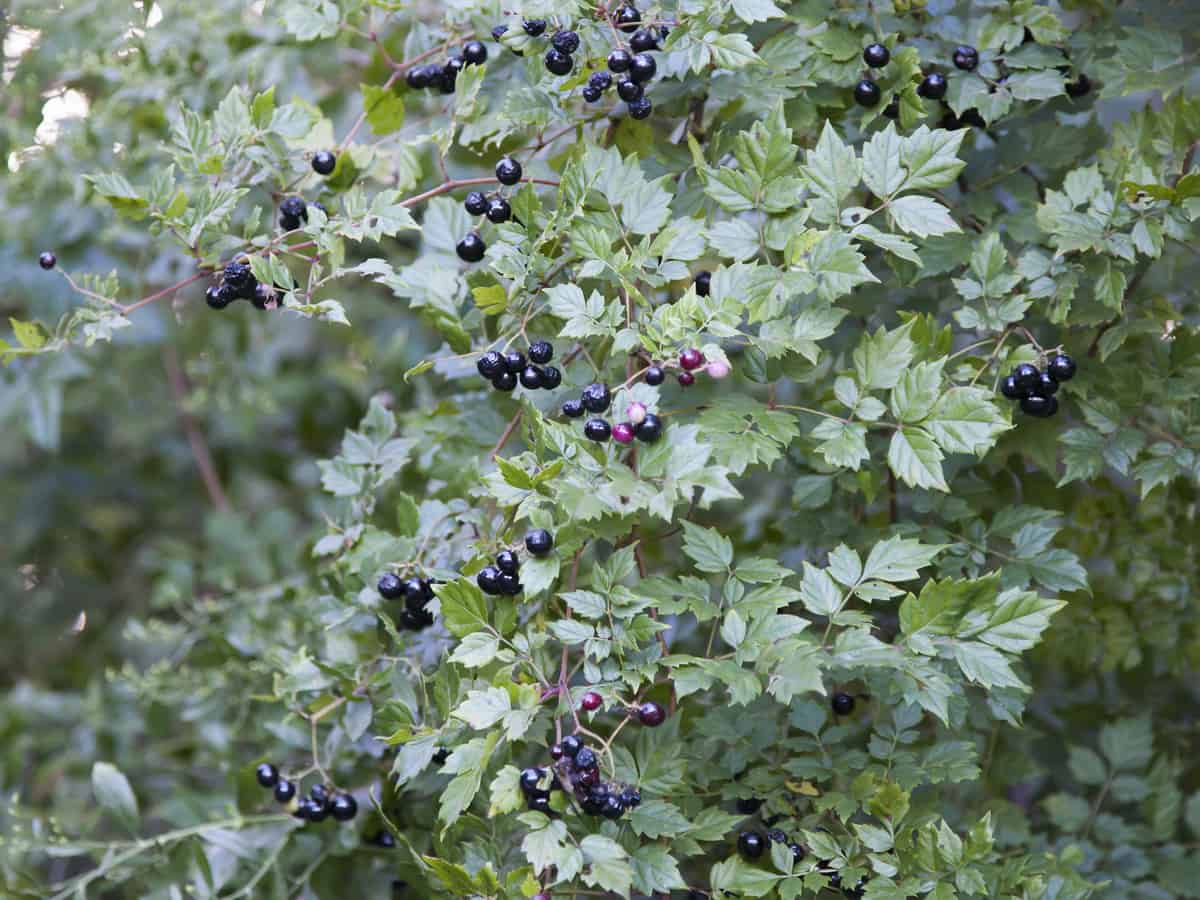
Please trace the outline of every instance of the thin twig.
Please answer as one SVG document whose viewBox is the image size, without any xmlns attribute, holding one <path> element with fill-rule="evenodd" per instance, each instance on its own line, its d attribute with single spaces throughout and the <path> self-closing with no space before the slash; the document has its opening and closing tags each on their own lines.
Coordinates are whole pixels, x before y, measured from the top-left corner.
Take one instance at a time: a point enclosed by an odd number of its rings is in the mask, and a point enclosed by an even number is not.
<svg viewBox="0 0 1200 900">
<path fill-rule="evenodd" d="M 190 388 L 173 345 L 167 343 L 163 350 L 163 362 L 180 421 L 189 442 L 193 456 L 212 505 L 221 512 L 231 511 L 231 506 L 223 489 L 206 440 L 198 422 L 187 409 L 187 402 L 190 392 Z"/>
</svg>

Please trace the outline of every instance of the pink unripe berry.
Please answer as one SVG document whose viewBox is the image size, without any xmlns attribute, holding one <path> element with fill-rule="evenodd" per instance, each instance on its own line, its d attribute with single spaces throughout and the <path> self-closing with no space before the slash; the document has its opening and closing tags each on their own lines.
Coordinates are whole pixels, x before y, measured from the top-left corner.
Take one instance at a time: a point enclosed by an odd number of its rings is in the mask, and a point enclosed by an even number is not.
<svg viewBox="0 0 1200 900">
<path fill-rule="evenodd" d="M 727 362 L 721 361 L 714 361 L 707 364 L 706 371 L 709 376 L 715 379 L 722 379 L 728 376 L 731 372 L 731 368 Z"/>
<path fill-rule="evenodd" d="M 691 372 L 686 371 L 678 373 L 677 380 L 680 385 L 684 387 L 689 387 L 695 383 L 695 377 Z"/>
<path fill-rule="evenodd" d="M 619 443 L 628 444 L 634 440 L 635 432 L 633 425 L 627 422 L 622 422 L 613 426 L 612 431 L 612 438 Z"/>
<path fill-rule="evenodd" d="M 642 423 L 645 419 L 648 411 L 644 404 L 636 401 L 629 404 L 627 408 L 627 418 L 632 425 L 636 426 Z"/>
<path fill-rule="evenodd" d="M 688 348 L 681 352 L 679 358 L 680 366 L 685 370 L 690 371 L 698 369 L 703 366 L 706 360 L 702 352 L 694 348 Z"/>
</svg>

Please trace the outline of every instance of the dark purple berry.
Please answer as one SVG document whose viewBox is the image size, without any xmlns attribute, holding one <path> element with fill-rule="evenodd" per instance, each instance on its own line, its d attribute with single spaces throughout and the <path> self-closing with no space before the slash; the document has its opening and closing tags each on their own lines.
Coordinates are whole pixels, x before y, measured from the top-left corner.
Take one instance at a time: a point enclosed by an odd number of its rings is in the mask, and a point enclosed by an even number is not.
<svg viewBox="0 0 1200 900">
<path fill-rule="evenodd" d="M 470 41 L 462 47 L 462 56 L 467 65 L 479 65 L 485 63 L 488 57 L 488 52 L 486 47 L 481 41 Z"/>
<path fill-rule="evenodd" d="M 275 800 L 279 803 L 284 804 L 288 803 L 296 796 L 297 790 L 295 783 L 287 780 L 280 780 L 274 787 L 273 793 Z"/>
<path fill-rule="evenodd" d="M 499 579 L 501 574 L 500 570 L 494 566 L 487 566 L 478 573 L 476 577 L 476 581 L 479 588 L 486 594 L 494 596 L 500 593 Z"/>
<path fill-rule="evenodd" d="M 265 788 L 273 788 L 278 782 L 278 771 L 274 765 L 264 762 L 257 767 L 256 772 L 256 778 L 259 785 Z"/>
<path fill-rule="evenodd" d="M 574 759 L 579 751 L 584 746 L 582 741 L 577 735 L 568 735 L 561 740 L 560 745 L 565 756 Z"/>
<path fill-rule="evenodd" d="M 506 156 L 497 162 L 495 169 L 496 178 L 502 185 L 511 186 L 517 184 L 521 179 L 523 172 L 521 164 L 510 156 Z"/>
<path fill-rule="evenodd" d="M 584 424 L 584 435 L 589 439 L 598 442 L 608 441 L 612 434 L 612 427 L 608 422 L 600 418 L 591 418 Z"/>
<path fill-rule="evenodd" d="M 508 26 L 505 24 L 497 24 L 491 31 L 491 35 L 496 42 L 501 42 L 504 34 L 507 34 Z"/>
<path fill-rule="evenodd" d="M 1040 373 L 1038 369 L 1031 364 L 1026 363 L 1018 365 L 1013 371 L 1012 375 L 1015 381 L 1017 388 L 1022 392 L 1027 393 L 1035 389 L 1038 383 Z"/>
<path fill-rule="evenodd" d="M 636 31 L 642 19 L 641 14 L 635 6 L 629 5 L 622 5 L 616 12 L 614 18 L 614 22 L 617 28 L 626 33 Z"/>
<path fill-rule="evenodd" d="M 710 296 L 711 284 L 712 273 L 707 270 L 702 270 L 694 276 L 693 282 L 696 292 L 699 296 Z"/>
<path fill-rule="evenodd" d="M 530 361 L 537 364 L 542 365 L 550 362 L 553 358 L 554 353 L 553 346 L 549 341 L 542 340 L 531 343 L 528 350 L 528 356 Z"/>
<path fill-rule="evenodd" d="M 1050 372 L 1043 372 L 1039 374 L 1038 384 L 1033 391 L 1042 396 L 1049 397 L 1057 393 L 1060 384 Z"/>
<path fill-rule="evenodd" d="M 377 585 L 377 590 L 383 598 L 392 600 L 399 599 L 404 596 L 404 583 L 398 576 L 392 573 L 387 573 L 379 578 Z"/>
<path fill-rule="evenodd" d="M 583 694 L 580 700 L 580 704 L 583 709 L 587 711 L 595 711 L 599 709 L 603 702 L 601 695 L 593 691 L 590 691 Z"/>
<path fill-rule="evenodd" d="M 504 358 L 499 352 L 493 350 L 485 353 L 477 359 L 477 369 L 480 375 L 486 378 L 491 379 L 496 375 L 507 370 Z"/>
<path fill-rule="evenodd" d="M 926 75 L 918 87 L 917 92 L 923 98 L 934 100 L 941 100 L 945 96 L 948 86 L 948 79 L 942 74 L 935 71 Z"/>
<path fill-rule="evenodd" d="M 542 370 L 542 388 L 546 390 L 554 390 L 562 383 L 562 373 L 556 366 L 545 366 Z"/>
<path fill-rule="evenodd" d="M 530 554 L 536 557 L 542 557 L 550 553 L 554 546 L 554 538 L 547 529 L 533 529 L 526 534 L 525 541 L 526 548 Z"/>
<path fill-rule="evenodd" d="M 337 158 L 334 153 L 327 151 L 318 151 L 313 157 L 311 164 L 314 171 L 319 175 L 326 176 L 332 173 L 336 166 Z"/>
<path fill-rule="evenodd" d="M 598 71 L 592 73 L 589 77 L 587 85 L 594 88 L 599 92 L 607 91 L 612 85 L 613 81 L 611 73 L 607 71 Z"/>
<path fill-rule="evenodd" d="M 855 698 L 850 694 L 843 692 L 836 692 L 831 699 L 831 708 L 836 715 L 843 716 L 848 715 L 853 711 L 855 704 Z"/>
<path fill-rule="evenodd" d="M 1001 394 L 1008 399 L 1018 399 L 1026 393 L 1017 385 L 1015 376 L 1009 375 L 1002 380 L 1000 386 Z"/>
<path fill-rule="evenodd" d="M 1047 370 L 1059 383 L 1068 381 L 1076 375 L 1077 368 L 1076 364 L 1070 356 L 1060 353 L 1051 357 L 1047 363 Z"/>
<path fill-rule="evenodd" d="M 623 49 L 618 49 L 611 52 L 607 58 L 607 65 L 610 72 L 617 73 L 622 73 L 629 70 L 632 60 L 632 54 Z"/>
<path fill-rule="evenodd" d="M 855 101 L 860 105 L 867 108 L 872 108 L 879 104 L 881 97 L 881 91 L 878 85 L 872 80 L 868 78 L 864 78 L 857 83 L 854 89 L 854 93 Z"/>
<path fill-rule="evenodd" d="M 573 70 L 573 57 L 553 47 L 546 52 L 544 59 L 544 63 L 547 70 L 554 75 L 563 76 L 567 75 Z"/>
<path fill-rule="evenodd" d="M 965 71 L 972 71 L 979 65 L 979 54 L 977 48 L 967 45 L 961 45 L 956 47 L 953 53 L 953 62 L 956 68 Z"/>
<path fill-rule="evenodd" d="M 531 390 L 535 390 L 543 387 L 543 375 L 542 370 L 538 367 L 530 365 L 524 368 L 519 375 L 520 384 L 525 388 Z"/>
<path fill-rule="evenodd" d="M 546 20 L 525 20 L 523 23 L 523 28 L 527 35 L 531 37 L 537 37 L 541 35 L 545 32 L 547 25 Z"/>
<path fill-rule="evenodd" d="M 581 94 L 585 102 L 590 103 L 598 102 L 602 96 L 602 92 L 591 84 L 586 84 L 582 90 Z"/>
<path fill-rule="evenodd" d="M 572 54 L 578 50 L 580 45 L 580 37 L 575 31 L 567 30 L 555 32 L 551 39 L 551 44 L 554 49 L 566 54 Z"/>
<path fill-rule="evenodd" d="M 1050 418 L 1058 409 L 1057 397 L 1046 397 L 1039 394 L 1029 394 L 1021 399 L 1020 404 L 1021 410 L 1031 416 L 1041 418 Z"/>
<path fill-rule="evenodd" d="M 644 83 L 649 81 L 653 78 L 657 71 L 657 65 L 653 56 L 647 53 L 639 53 L 633 56 L 630 67 L 630 77 L 635 81 L 639 83 Z"/>
<path fill-rule="evenodd" d="M 762 834 L 755 831 L 743 831 L 738 835 L 737 844 L 739 853 L 748 859 L 757 859 L 762 856 L 767 844 Z"/>
<path fill-rule="evenodd" d="M 585 410 L 582 401 L 578 399 L 567 399 L 562 405 L 561 410 L 563 414 L 569 418 L 579 418 L 584 414 Z"/>
<path fill-rule="evenodd" d="M 705 364 L 706 360 L 704 355 L 700 350 L 693 348 L 688 348 L 681 352 L 679 356 L 679 361 L 680 365 L 685 371 L 690 372 L 700 368 Z"/>
<path fill-rule="evenodd" d="M 511 217 L 511 207 L 508 201 L 502 197 L 494 197 L 489 201 L 486 215 L 489 221 L 498 224 L 508 221 Z"/>
<path fill-rule="evenodd" d="M 635 433 L 637 438 L 645 443 L 654 443 L 659 439 L 662 433 L 663 427 L 660 417 L 652 413 L 647 413 L 645 418 L 641 423 L 636 426 Z"/>
<path fill-rule="evenodd" d="M 873 43 L 866 46 L 863 51 L 862 57 L 866 66 L 877 69 L 885 67 L 889 62 L 891 57 L 890 50 L 884 45 L 880 43 Z"/>
<path fill-rule="evenodd" d="M 476 216 L 484 215 L 488 209 L 488 201 L 484 193 L 477 191 L 473 191 L 468 193 L 464 201 L 464 207 L 469 214 Z"/>
<path fill-rule="evenodd" d="M 595 413 L 605 412 L 611 404 L 611 392 L 607 385 L 600 383 L 592 383 L 583 389 L 581 396 L 582 404 L 587 411 Z"/>
<path fill-rule="evenodd" d="M 684 371 L 677 374 L 677 382 L 683 387 L 691 387 L 695 382 L 695 376 L 692 372 Z"/>
<path fill-rule="evenodd" d="M 356 800 L 350 793 L 339 792 L 333 798 L 331 805 L 331 812 L 334 819 L 341 822 L 349 821 L 355 818 L 358 810 L 358 805 Z"/>
<path fill-rule="evenodd" d="M 652 386 L 657 386 L 663 384 L 666 376 L 664 370 L 659 365 L 652 365 L 646 369 L 644 376 L 645 383 Z"/>
<path fill-rule="evenodd" d="M 483 259 L 486 251 L 486 244 L 477 232 L 471 232 L 462 238 L 456 246 L 456 252 L 459 258 L 465 262 L 472 263 L 478 262 Z"/>
<path fill-rule="evenodd" d="M 39 266 L 44 270 L 48 271 L 54 269 L 57 263 L 57 258 L 55 254 L 46 250 L 39 255 Z"/>
<path fill-rule="evenodd" d="M 637 712 L 638 719 L 643 725 L 651 727 L 656 727 L 660 725 L 665 721 L 666 713 L 663 707 L 657 703 L 652 701 L 648 701 L 643 703 L 638 707 Z"/>
<path fill-rule="evenodd" d="M 644 97 L 644 89 L 642 85 L 628 78 L 623 78 L 617 84 L 617 92 L 621 99 L 629 103 L 636 102 Z"/>
<path fill-rule="evenodd" d="M 633 34 L 630 39 L 630 46 L 632 50 L 639 53 L 656 50 L 658 49 L 658 39 L 653 29 L 649 28 L 639 28 Z"/>
<path fill-rule="evenodd" d="M 642 98 L 632 101 L 628 103 L 628 110 L 630 117 L 636 120 L 642 120 L 648 118 L 651 114 L 653 110 L 652 103 L 649 98 L 643 96 Z"/>
<path fill-rule="evenodd" d="M 492 384 L 495 389 L 504 392 L 509 392 L 514 391 L 518 383 L 518 375 L 508 371 L 504 371 L 495 376 L 492 380 Z"/>
</svg>

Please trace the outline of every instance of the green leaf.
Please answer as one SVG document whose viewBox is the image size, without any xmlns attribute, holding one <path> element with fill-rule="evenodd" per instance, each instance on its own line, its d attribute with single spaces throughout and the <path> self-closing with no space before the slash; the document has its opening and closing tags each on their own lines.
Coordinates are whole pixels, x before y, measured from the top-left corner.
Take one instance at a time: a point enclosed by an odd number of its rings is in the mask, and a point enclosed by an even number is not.
<svg viewBox="0 0 1200 900">
<path fill-rule="evenodd" d="M 1124 719 L 1110 723 L 1101 728 L 1100 737 L 1101 752 L 1115 771 L 1143 770 L 1149 763 L 1153 752 L 1153 734 L 1150 717 L 1143 717 Z"/>
<path fill-rule="evenodd" d="M 704 528 L 684 519 L 682 523 L 684 534 L 684 552 L 695 564 L 700 571 L 714 573 L 726 572 L 733 562 L 733 549 L 730 541 L 713 529 Z"/>
<path fill-rule="evenodd" d="M 915 346 L 910 336 L 915 320 L 911 320 L 902 326 L 889 332 L 881 327 L 872 335 L 864 336 L 854 351 L 853 360 L 859 384 L 866 389 L 893 389 L 914 359 Z"/>
<path fill-rule="evenodd" d="M 435 592 L 440 602 L 442 619 L 447 629 L 457 637 L 462 637 L 488 627 L 488 612 L 482 593 L 476 585 L 466 580 L 460 579 L 435 586 Z"/>
<path fill-rule="evenodd" d="M 889 218 L 895 226 L 906 232 L 920 237 L 939 236 L 962 231 L 950 215 L 948 209 L 936 201 L 926 197 L 915 195 L 910 195 L 894 199 L 887 208 Z"/>
<path fill-rule="evenodd" d="M 897 477 L 909 486 L 935 489 L 948 493 L 949 488 L 945 481 L 941 464 L 943 454 L 928 432 L 920 428 L 909 428 L 895 431 L 889 446 L 888 464 Z"/>
<path fill-rule="evenodd" d="M 108 762 L 98 761 L 93 764 L 91 775 L 92 787 L 96 800 L 100 807 L 116 817 L 127 830 L 134 831 L 139 823 L 139 809 L 137 799 L 127 778 L 117 767 Z"/>
<path fill-rule="evenodd" d="M 399 130 L 405 119 L 405 108 L 401 96 L 393 89 L 363 83 L 360 87 L 362 93 L 364 110 L 368 123 L 377 136 L 383 136 Z"/>
<path fill-rule="evenodd" d="M 943 396 L 941 389 L 943 360 L 932 362 L 922 362 L 905 370 L 893 389 L 891 396 L 891 406 L 894 413 L 900 421 L 908 423 L 920 422 L 930 415 L 936 402 Z"/>
</svg>

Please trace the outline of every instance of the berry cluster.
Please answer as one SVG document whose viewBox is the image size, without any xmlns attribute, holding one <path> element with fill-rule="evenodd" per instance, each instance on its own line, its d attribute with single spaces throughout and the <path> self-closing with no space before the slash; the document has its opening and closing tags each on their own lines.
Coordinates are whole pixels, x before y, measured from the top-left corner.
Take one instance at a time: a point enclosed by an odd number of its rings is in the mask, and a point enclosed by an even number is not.
<svg viewBox="0 0 1200 900">
<path fill-rule="evenodd" d="M 566 76 L 574 69 L 574 54 L 580 47 L 581 41 L 577 32 L 564 29 L 555 32 L 550 39 L 551 47 L 545 52 L 544 63 L 547 71 L 556 76 Z M 523 20 L 522 27 L 526 34 L 533 38 L 541 37 L 547 31 L 547 21 L 542 19 Z M 493 37 L 499 41 L 508 28 L 504 25 L 498 25 L 492 31 Z"/>
<path fill-rule="evenodd" d="M 615 785 L 601 781 L 598 755 L 576 735 L 570 735 L 550 748 L 550 754 L 554 762 L 556 784 L 565 781 L 571 785 L 576 799 L 585 815 L 617 820 L 628 810 L 641 804 L 641 793 L 636 787 Z M 528 773 L 546 772 L 535 769 L 523 772 L 521 778 L 523 787 Z"/>
<path fill-rule="evenodd" d="M 428 603 L 434 599 L 431 581 L 415 577 L 405 580 L 392 573 L 386 573 L 378 580 L 377 589 L 380 595 L 389 600 L 404 600 L 405 605 L 399 617 L 400 625 L 408 630 L 419 631 L 431 626 L 434 621 L 434 616 L 427 608 Z"/>
<path fill-rule="evenodd" d="M 507 200 L 497 194 L 493 195 L 490 199 L 481 192 L 473 191 L 467 197 L 464 204 L 467 211 L 473 215 L 486 215 L 491 222 L 500 223 L 507 221 L 511 216 L 511 207 Z M 480 261 L 486 252 L 487 246 L 477 231 L 471 231 L 456 245 L 456 253 L 463 261 L 472 263 Z M 520 162 L 506 155 L 495 166 L 496 179 L 504 186 L 513 186 L 520 182 L 523 172 Z"/>
<path fill-rule="evenodd" d="M 650 100 L 645 94 L 645 86 L 657 74 L 657 64 L 650 52 L 658 50 L 660 37 L 666 37 L 666 29 L 659 30 L 653 27 L 638 27 L 642 17 L 634 6 L 621 6 L 614 15 L 614 23 L 624 32 L 633 32 L 629 40 L 629 50 L 619 46 L 607 56 L 607 71 L 593 72 L 583 90 L 583 99 L 589 103 L 597 102 L 613 84 L 615 75 L 618 96 L 626 102 L 629 115 L 635 119 L 646 119 L 654 109 Z"/>
<path fill-rule="evenodd" d="M 794 861 L 799 862 L 805 855 L 804 849 L 799 843 L 789 840 L 788 836 L 781 829 L 772 828 L 763 833 L 756 830 L 745 830 L 739 833 L 737 840 L 737 845 L 739 853 L 746 858 L 752 860 L 760 858 L 772 843 L 778 843 L 786 845 L 793 855 Z"/>
<path fill-rule="evenodd" d="M 299 799 L 292 814 L 297 818 L 313 822 L 322 822 L 331 815 L 335 820 L 345 822 L 354 819 L 358 810 L 358 803 L 351 794 L 339 791 L 334 793 L 326 785 L 318 784 L 313 786 L 308 796 Z M 297 796 L 298 790 L 295 782 L 280 778 L 277 768 L 269 763 L 262 763 L 257 767 L 256 776 L 258 782 L 263 788 L 273 789 L 274 798 L 281 804 L 290 805 Z"/>
<path fill-rule="evenodd" d="M 517 596 L 524 590 L 519 577 L 520 560 L 516 553 L 507 549 L 497 554 L 494 564 L 485 567 L 476 575 L 476 583 L 485 594 L 493 596 Z M 550 532 L 545 529 L 532 529 L 526 534 L 525 541 L 526 550 L 534 557 L 543 557 L 550 553 L 554 546 L 554 539 Z"/>
<path fill-rule="evenodd" d="M 1007 398 L 1018 401 L 1022 411 L 1034 417 L 1049 418 L 1057 412 L 1059 404 L 1055 396 L 1061 383 L 1069 380 L 1076 374 L 1076 364 L 1070 356 L 1058 353 L 1048 359 L 1044 372 L 1029 363 L 1020 364 L 1001 383 L 1001 393 Z"/>
<path fill-rule="evenodd" d="M 724 379 L 730 374 L 731 368 L 728 363 L 720 360 L 708 361 L 701 350 L 694 348 L 687 348 L 680 353 L 678 360 L 681 371 L 677 377 L 678 383 L 685 388 L 695 384 L 695 372 L 703 368 L 706 374 L 715 379 Z M 652 372 L 659 367 L 652 366 L 646 373 L 647 383 L 655 383 L 649 380 Z"/>
<path fill-rule="evenodd" d="M 949 85 L 946 76 L 934 70 L 925 74 L 917 89 L 919 96 L 933 100 L 941 100 L 946 94 Z M 859 105 L 870 108 L 875 107 L 880 101 L 882 94 L 881 90 L 871 75 L 867 74 L 854 87 L 854 98 Z M 883 69 L 891 60 L 891 51 L 883 44 L 876 42 L 864 47 L 863 60 L 869 69 Z M 891 118 L 897 118 L 899 111 L 898 102 L 894 99 L 884 111 Z M 969 50 L 975 53 L 975 60 L 971 68 L 978 64 L 978 55 L 973 48 L 960 47 L 959 50 Z M 958 66 L 959 52 L 955 51 L 955 62 Z"/>
<path fill-rule="evenodd" d="M 301 197 L 295 196 L 287 196 L 280 204 L 279 226 L 285 231 L 293 231 L 298 229 L 308 222 L 308 216 L 307 205 Z"/>
<path fill-rule="evenodd" d="M 514 390 L 518 382 L 528 390 L 540 389 L 553 390 L 561 384 L 562 374 L 558 368 L 547 364 L 553 359 L 554 352 L 552 344 L 540 339 L 529 346 L 527 355 L 516 350 L 503 353 L 496 351 L 487 351 L 477 361 L 477 369 L 480 375 L 489 381 L 496 390 L 507 392 Z"/>
<path fill-rule="evenodd" d="M 663 424 L 659 416 L 649 412 L 644 404 L 636 401 L 630 403 L 626 409 L 626 421 L 613 425 L 599 415 L 609 409 L 612 399 L 609 387 L 601 383 L 593 383 L 584 388 L 579 399 L 569 399 L 560 407 L 564 415 L 570 418 L 578 418 L 589 412 L 594 414 L 584 423 L 584 435 L 591 440 L 601 442 L 613 439 L 622 444 L 630 444 L 636 438 L 646 443 L 654 443 L 662 434 Z"/>
<path fill-rule="evenodd" d="M 256 308 L 266 309 L 269 303 L 275 301 L 275 291 L 269 286 L 258 282 L 251 269 L 248 258 L 243 256 L 228 263 L 222 272 L 219 283 L 208 286 L 205 297 L 209 307 L 220 310 L 225 308 L 237 300 L 244 299 L 251 301 Z"/>
<path fill-rule="evenodd" d="M 409 87 L 416 90 L 435 89 L 446 95 L 454 92 L 458 74 L 468 65 L 480 65 L 488 59 L 487 47 L 481 41 L 473 40 L 463 45 L 460 53 L 451 54 L 443 63 L 429 63 L 415 66 L 409 69 L 405 77 L 406 82 Z"/>
</svg>

